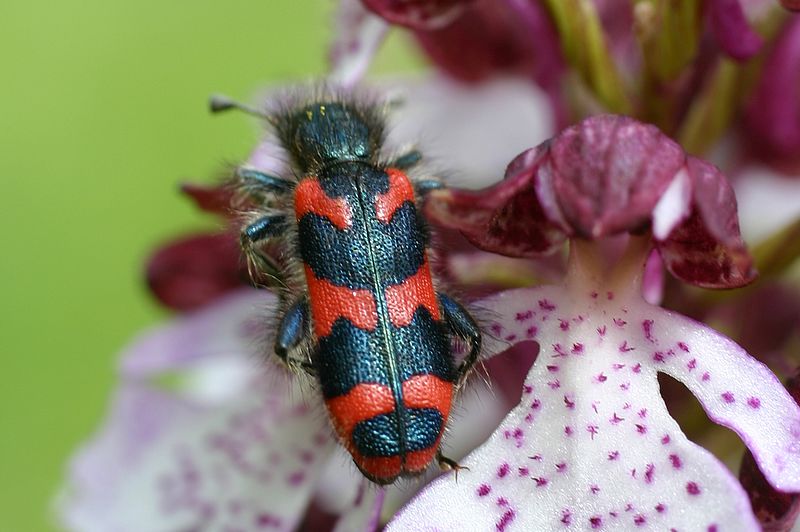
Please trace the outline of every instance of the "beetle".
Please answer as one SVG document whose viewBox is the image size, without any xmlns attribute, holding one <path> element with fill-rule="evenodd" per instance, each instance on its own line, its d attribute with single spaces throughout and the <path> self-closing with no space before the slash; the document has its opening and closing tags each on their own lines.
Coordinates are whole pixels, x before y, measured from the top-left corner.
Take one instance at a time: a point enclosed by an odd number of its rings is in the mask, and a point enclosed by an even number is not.
<svg viewBox="0 0 800 532">
<path fill-rule="evenodd" d="M 277 239 L 287 241 L 290 266 L 302 271 L 299 295 L 285 296 L 284 310 L 275 330 L 274 352 L 290 367 L 303 369 L 317 381 L 335 431 L 364 477 L 382 485 L 423 473 L 435 459 L 442 468 L 459 470 L 457 463 L 441 454 L 440 446 L 455 394 L 477 361 L 481 347 L 481 331 L 471 316 L 456 300 L 436 290 L 428 258 L 430 241 L 427 226 L 416 205 L 428 191 L 443 187 L 437 179 L 411 180 L 405 172 L 419 163 L 422 157 L 416 149 L 387 161 L 383 155 L 386 106 L 328 90 L 319 90 L 265 115 L 229 100 L 212 101 L 213 111 L 236 107 L 267 118 L 280 145 L 287 151 L 295 178 L 267 174 L 251 167 L 237 169 L 236 185 L 255 205 L 255 212 L 241 229 L 241 243 L 257 277 L 265 275 L 285 282 L 289 276 L 263 248 L 263 244 Z M 455 336 L 469 347 L 462 361 L 457 364 L 450 343 Z"/>
</svg>

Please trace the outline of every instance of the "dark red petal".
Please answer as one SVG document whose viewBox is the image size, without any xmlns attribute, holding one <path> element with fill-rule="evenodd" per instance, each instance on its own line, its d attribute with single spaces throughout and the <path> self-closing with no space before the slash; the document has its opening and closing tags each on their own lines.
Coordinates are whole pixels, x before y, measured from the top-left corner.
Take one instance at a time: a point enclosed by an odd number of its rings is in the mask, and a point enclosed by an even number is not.
<svg viewBox="0 0 800 532">
<path fill-rule="evenodd" d="M 722 172 L 715 166 L 690 156 L 687 161 L 687 168 L 692 184 L 692 208 L 690 216 L 678 225 L 663 241 L 656 242 L 667 269 L 677 277 L 689 283 L 708 288 L 729 288 L 742 286 L 752 281 L 756 275 L 751 257 L 744 246 L 739 229 L 736 200 L 733 190 Z"/>
<path fill-rule="evenodd" d="M 232 189 L 224 185 L 205 185 L 186 183 L 181 186 L 181 191 L 192 199 L 195 203 L 197 207 L 204 211 L 224 216 L 231 216 L 232 212 L 231 208 L 233 193 Z"/>
<path fill-rule="evenodd" d="M 453 21 L 473 0 L 362 0 L 363 4 L 369 9 L 389 22 L 415 29 L 429 29 L 442 27 Z"/>
<path fill-rule="evenodd" d="M 758 52 L 763 42 L 761 37 L 752 29 L 747 20 L 743 9 L 739 0 L 710 0 L 707 4 L 709 23 L 716 39 L 720 46 L 726 54 L 737 60 L 743 61 L 748 59 Z"/>
<path fill-rule="evenodd" d="M 790 494 L 777 491 L 767 481 L 757 466 L 751 453 L 747 451 L 744 456 L 740 467 L 739 478 L 750 499 L 753 511 L 766 532 L 786 532 L 790 531 L 800 515 L 800 494 Z M 786 386 L 793 398 L 800 404 L 800 373 L 797 374 L 787 382 Z"/>
<path fill-rule="evenodd" d="M 247 284 L 247 275 L 242 263 L 237 239 L 230 233 L 190 235 L 159 249 L 149 260 L 146 267 L 146 281 L 151 291 L 162 304 L 174 310 L 185 311 L 197 309 L 230 292 Z"/>
<path fill-rule="evenodd" d="M 800 81 L 800 17 L 796 16 L 789 20 L 771 49 L 762 68 L 762 73 L 746 107 L 744 116 L 746 127 L 743 132 L 756 150 L 768 160 L 778 158 L 800 161 Z"/>
<path fill-rule="evenodd" d="M 564 242 L 566 235 L 558 225 L 548 220 L 536 195 L 534 184 L 535 173 L 543 157 L 547 155 L 547 146 L 527 150 L 513 160 L 506 171 L 506 179 L 494 186 L 480 191 L 450 189 L 431 193 L 426 201 L 425 210 L 431 220 L 445 226 L 459 229 L 473 244 L 482 249 L 512 256 L 534 256 L 554 251 Z"/>
<path fill-rule="evenodd" d="M 800 0 L 781 0 L 781 4 L 787 9 L 791 11 L 800 11 Z"/>
<path fill-rule="evenodd" d="M 552 88 L 563 71 L 563 60 L 556 31 L 544 8 L 537 2 L 526 0 L 481 0 L 469 6 L 453 23 L 439 29 L 415 31 L 418 41 L 429 57 L 435 64 L 450 75 L 462 81 L 473 82 L 498 74 L 518 74 L 534 78 L 543 87 Z"/>
<path fill-rule="evenodd" d="M 649 223 L 654 207 L 685 161 L 684 150 L 653 126 L 641 123 L 627 117 L 604 115 L 589 118 L 567 129 L 552 140 L 549 156 L 538 170 L 537 191 L 546 213 L 551 220 L 563 219 L 577 235 L 586 238 L 596 238 L 621 232 L 641 229 Z"/>
</svg>

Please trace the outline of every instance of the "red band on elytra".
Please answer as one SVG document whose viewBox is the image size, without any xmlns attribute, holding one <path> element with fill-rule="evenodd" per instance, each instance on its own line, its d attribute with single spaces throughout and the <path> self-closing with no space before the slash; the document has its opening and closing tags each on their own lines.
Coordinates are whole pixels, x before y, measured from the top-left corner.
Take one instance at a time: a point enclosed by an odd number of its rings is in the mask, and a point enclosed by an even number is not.
<svg viewBox="0 0 800 532">
<path fill-rule="evenodd" d="M 349 228 L 352 222 L 352 212 L 350 206 L 344 198 L 330 198 L 321 187 L 317 179 L 309 177 L 300 181 L 295 191 L 295 209 L 296 219 L 300 220 L 306 213 L 313 213 L 328 219 L 338 228 L 343 230 Z"/>
<path fill-rule="evenodd" d="M 377 315 L 375 299 L 372 293 L 366 289 L 354 289 L 334 285 L 325 279 L 318 279 L 311 269 L 306 264 L 305 269 L 315 333 L 319 337 L 329 336 L 333 323 L 340 317 L 346 318 L 359 328 L 363 330 L 374 330 L 377 325 Z"/>
<path fill-rule="evenodd" d="M 391 322 L 396 327 L 408 326 L 411 322 L 414 312 L 421 306 L 427 308 L 433 318 L 439 320 L 440 316 L 435 292 L 433 286 L 430 270 L 426 259 L 417 272 L 399 284 L 388 286 L 385 291 L 385 296 Z"/>
<path fill-rule="evenodd" d="M 407 201 L 414 201 L 414 191 L 408 178 L 404 173 L 399 170 L 392 168 L 385 169 L 389 179 L 389 190 L 384 194 L 377 194 L 375 206 L 377 216 L 380 221 L 388 224 L 395 212 L 401 205 Z"/>
</svg>

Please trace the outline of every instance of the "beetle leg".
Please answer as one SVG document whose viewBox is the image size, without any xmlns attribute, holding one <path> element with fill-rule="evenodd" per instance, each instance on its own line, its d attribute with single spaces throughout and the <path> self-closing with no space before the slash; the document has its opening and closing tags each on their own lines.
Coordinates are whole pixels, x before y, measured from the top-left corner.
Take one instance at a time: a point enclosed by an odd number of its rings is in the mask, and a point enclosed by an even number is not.
<svg viewBox="0 0 800 532">
<path fill-rule="evenodd" d="M 445 294 L 439 292 L 438 296 L 439 302 L 444 313 L 444 317 L 451 332 L 469 344 L 469 351 L 458 367 L 457 386 L 461 385 L 470 371 L 476 363 L 481 350 L 482 340 L 480 329 L 469 314 L 461 305 Z"/>
<path fill-rule="evenodd" d="M 415 182 L 414 185 L 417 195 L 423 197 L 434 190 L 438 190 L 444 188 L 444 184 L 440 181 L 435 179 L 423 179 Z"/>
<path fill-rule="evenodd" d="M 296 349 L 304 339 L 308 338 L 310 330 L 309 325 L 309 309 L 306 297 L 302 297 L 293 303 L 285 312 L 277 328 L 274 350 L 278 357 L 291 368 L 300 368 L 312 376 L 316 373 L 310 361 L 299 361 L 290 357 L 290 353 Z"/>
<path fill-rule="evenodd" d="M 399 156 L 394 160 L 390 166 L 403 170 L 409 169 L 418 163 L 422 159 L 422 155 L 420 151 L 416 150 L 412 150 Z"/>
<path fill-rule="evenodd" d="M 247 191 L 254 192 L 282 194 L 288 192 L 292 189 L 292 184 L 290 181 L 252 169 L 240 167 L 236 169 L 236 176 Z"/>
<path fill-rule="evenodd" d="M 240 241 L 242 249 L 247 259 L 247 264 L 250 277 L 254 284 L 258 285 L 260 280 L 265 277 L 277 281 L 278 285 L 282 284 L 282 277 L 279 267 L 273 259 L 256 248 L 256 244 L 281 233 L 285 228 L 285 216 L 281 214 L 269 214 L 261 217 L 245 227 L 240 234 Z M 267 287 L 276 283 L 267 282 Z"/>
<path fill-rule="evenodd" d="M 468 467 L 459 465 L 456 461 L 443 455 L 440 448 L 436 454 L 436 460 L 440 470 L 445 471 L 454 471 L 456 483 L 458 478 L 458 472 L 461 470 L 469 470 Z"/>
</svg>

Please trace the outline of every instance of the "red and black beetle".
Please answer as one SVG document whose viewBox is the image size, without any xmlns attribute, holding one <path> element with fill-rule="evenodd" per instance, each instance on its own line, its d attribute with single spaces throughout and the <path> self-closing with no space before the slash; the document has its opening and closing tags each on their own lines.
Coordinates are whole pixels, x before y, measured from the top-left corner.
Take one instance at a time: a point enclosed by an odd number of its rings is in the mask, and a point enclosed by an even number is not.
<svg viewBox="0 0 800 532">
<path fill-rule="evenodd" d="M 399 477 L 420 475 L 436 457 L 441 465 L 456 466 L 438 451 L 455 392 L 477 360 L 481 345 L 481 332 L 465 309 L 445 294 L 436 292 L 428 260 L 429 233 L 415 202 L 425 192 L 442 186 L 438 180 L 428 179 L 412 183 L 404 171 L 419 163 L 421 156 L 416 150 L 391 160 L 383 160 L 384 106 L 325 91 L 266 115 L 279 141 L 289 155 L 296 178 L 289 179 L 246 168 L 237 170 L 237 185 L 257 206 L 257 212 L 241 231 L 242 244 L 258 275 L 288 277 L 260 247 L 271 239 L 285 239 L 290 248 L 291 262 L 305 270 L 301 295 L 284 295 L 285 310 L 276 329 L 275 353 L 290 366 L 301 367 L 317 379 L 335 430 L 364 476 L 379 484 L 389 484 Z M 463 361 L 457 365 L 450 346 L 454 335 L 467 343 L 469 350 Z M 216 109 L 238 105 L 227 102 Z"/>
</svg>

